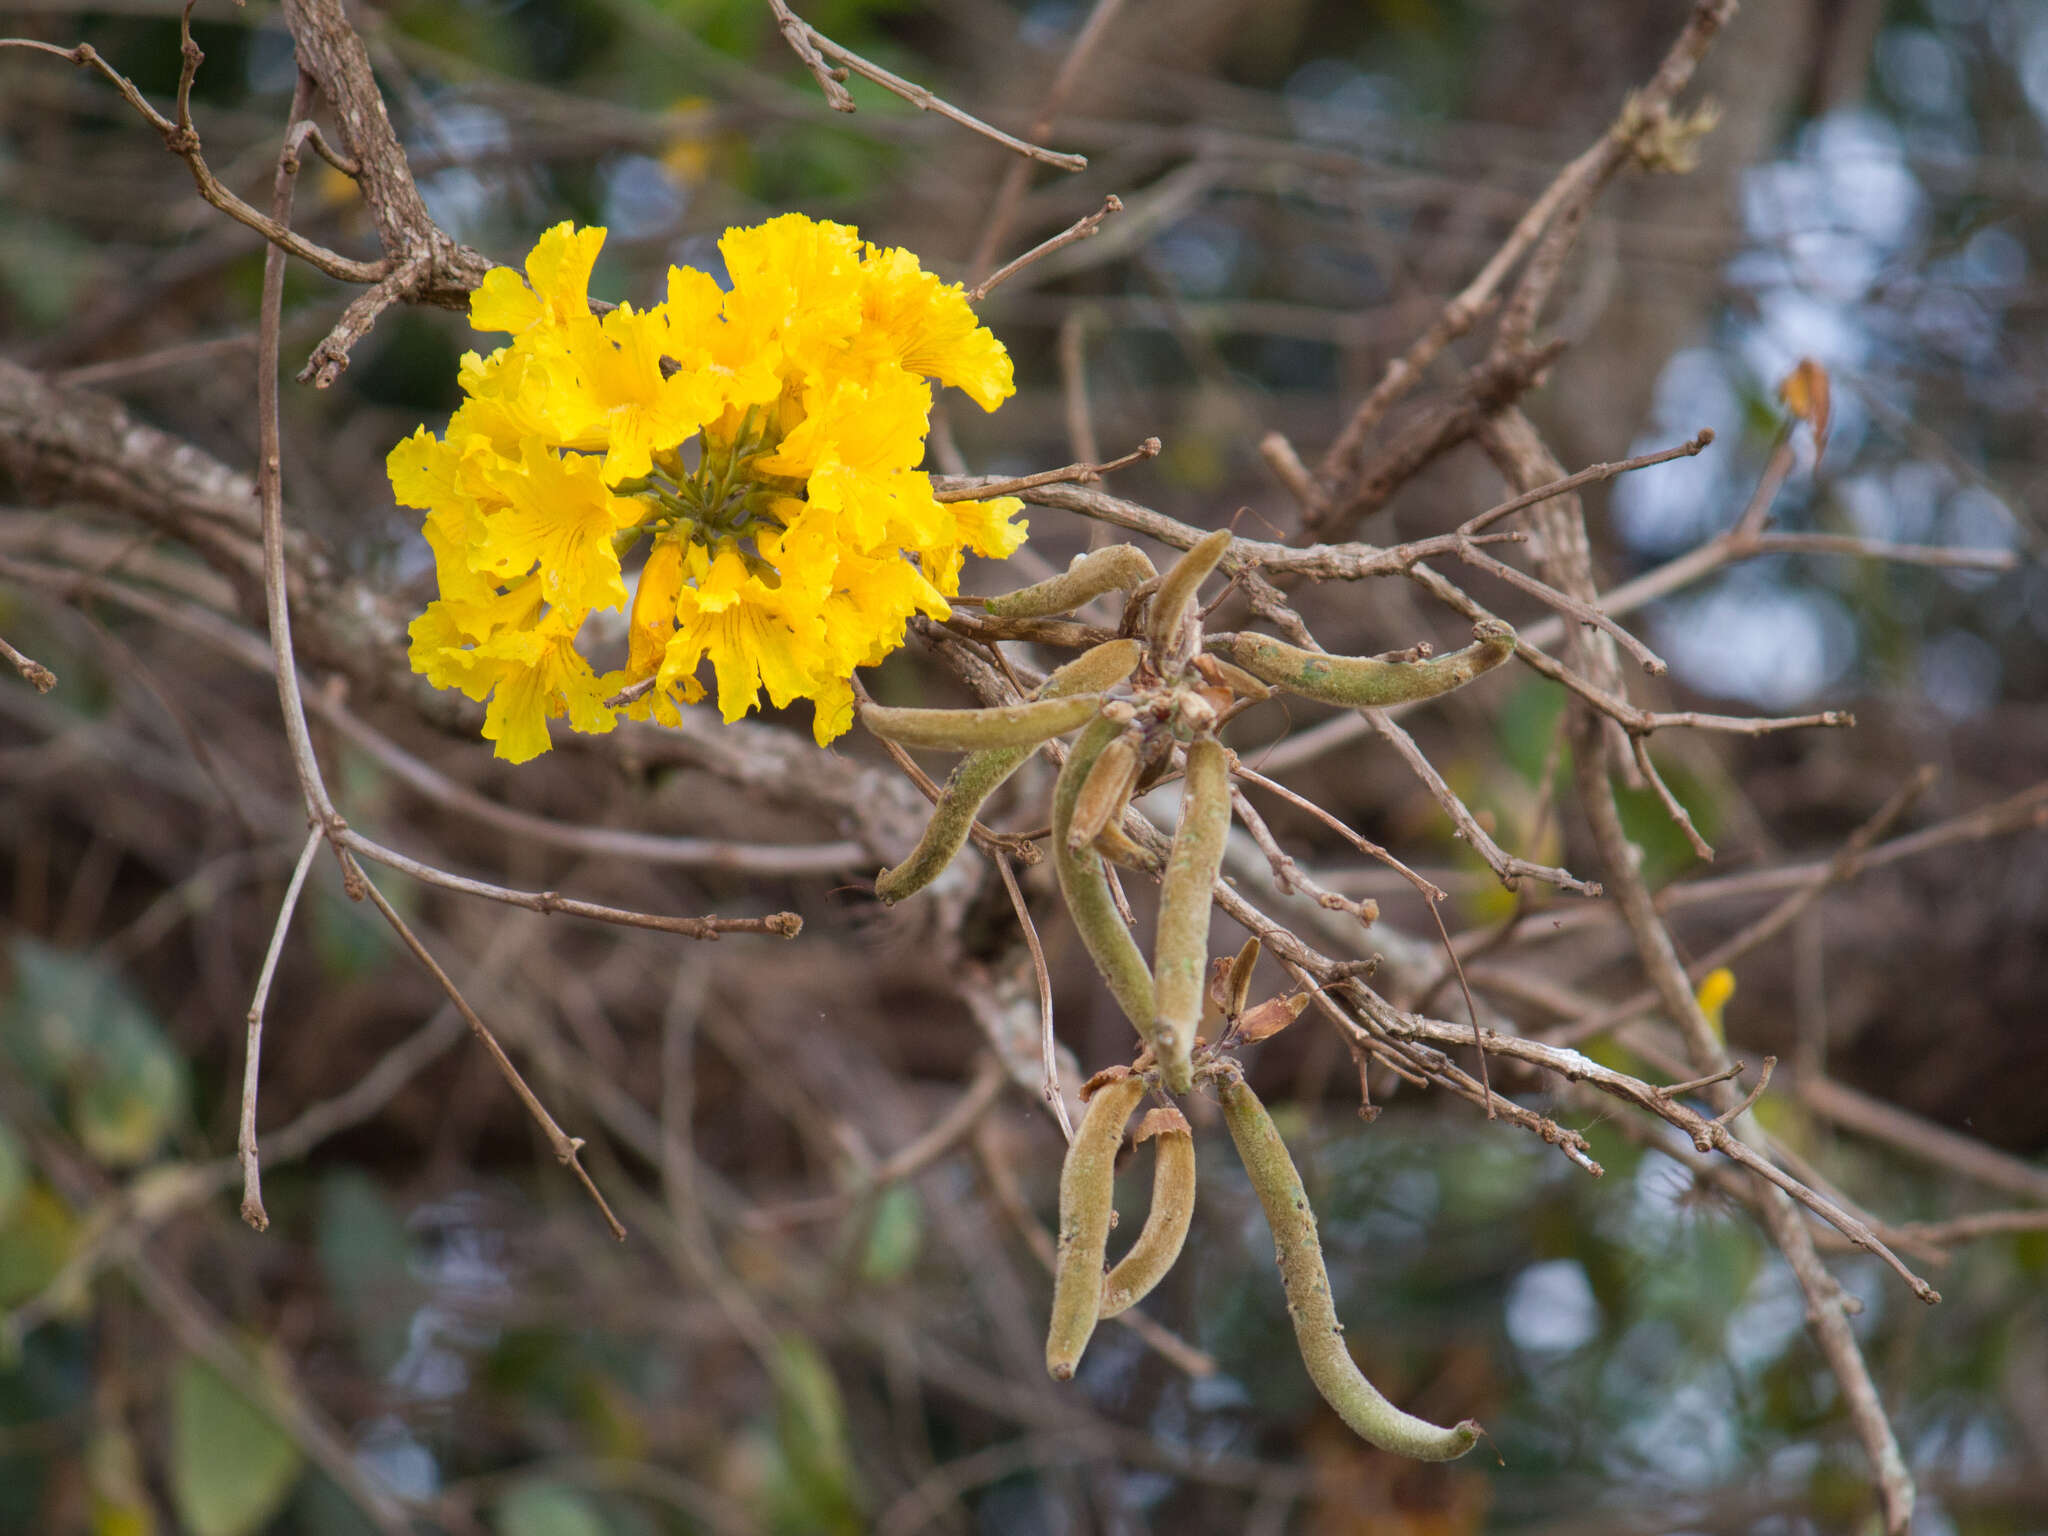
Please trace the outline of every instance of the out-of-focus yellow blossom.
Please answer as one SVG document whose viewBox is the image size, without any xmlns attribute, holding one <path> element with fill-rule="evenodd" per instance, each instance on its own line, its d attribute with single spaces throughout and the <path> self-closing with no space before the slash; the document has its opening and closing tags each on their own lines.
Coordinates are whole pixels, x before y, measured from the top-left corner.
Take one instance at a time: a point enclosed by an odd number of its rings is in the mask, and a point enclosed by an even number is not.
<svg viewBox="0 0 2048 1536">
<path fill-rule="evenodd" d="M 1733 972 L 1724 966 L 1708 973 L 1701 981 L 1696 992 L 1696 1000 L 1717 1037 L 1725 1041 L 1725 1010 L 1736 989 L 1736 981 Z"/>
<path fill-rule="evenodd" d="M 620 715 L 669 723 L 706 694 L 705 662 L 728 722 L 758 706 L 812 700 L 820 745 L 852 723 L 851 674 L 900 646 L 913 613 L 945 618 L 966 554 L 1007 557 L 1026 537 L 1016 498 L 940 504 L 921 471 L 934 383 L 957 385 L 987 411 L 1015 392 L 1009 356 L 971 310 L 961 288 L 925 272 L 910 252 L 867 245 L 848 227 L 789 214 L 720 241 L 732 289 L 693 269 L 671 268 L 662 304 L 591 314 L 587 286 L 606 231 L 561 225 L 541 236 L 520 273 L 496 268 L 471 298 L 472 326 L 513 337 L 490 355 L 466 354 L 459 377 L 466 397 L 440 438 L 421 429 L 392 450 L 387 464 L 398 501 L 422 510 L 442 595 L 411 626 L 413 667 L 435 683 L 489 702 L 484 733 L 502 757 L 522 762 L 548 749 L 550 717 L 592 733 L 611 729 Z M 626 665 L 599 675 L 574 643 L 592 611 L 628 607 Z M 619 710 L 604 702 L 635 684 L 646 687 Z"/>
</svg>

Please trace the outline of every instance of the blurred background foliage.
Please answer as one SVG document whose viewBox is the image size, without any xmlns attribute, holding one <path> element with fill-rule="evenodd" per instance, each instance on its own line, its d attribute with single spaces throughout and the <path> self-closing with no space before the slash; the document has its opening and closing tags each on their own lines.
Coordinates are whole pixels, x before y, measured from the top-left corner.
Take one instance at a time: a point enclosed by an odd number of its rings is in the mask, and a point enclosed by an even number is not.
<svg viewBox="0 0 2048 1536">
<path fill-rule="evenodd" d="M 313 1124 L 269 1169 L 267 1235 L 235 1222 L 230 1189 L 244 1009 L 299 831 L 268 679 L 162 643 L 116 607 L 1 585 L 0 630 L 62 677 L 47 699 L 0 686 L 0 849 L 12 898 L 0 1056 L 0 1530 L 342 1536 L 377 1528 L 364 1487 L 381 1482 L 430 1529 L 512 1536 L 638 1536 L 690 1531 L 1832 1532 L 1870 1529 L 1868 1476 L 1784 1265 L 1642 1127 L 1507 1081 L 1594 1140 L 1597 1183 L 1524 1135 L 1405 1091 L 1367 1128 L 1348 1059 L 1310 1019 L 1256 1061 L 1320 1211 L 1341 1315 L 1379 1384 L 1417 1413 L 1482 1417 L 1497 1449 L 1441 1469 L 1363 1451 L 1317 1400 L 1296 1360 L 1263 1221 L 1213 1119 L 1197 1124 L 1203 1194 L 1187 1256 L 1145 1310 L 1216 1364 L 1196 1376 L 1125 1330 L 1102 1331 L 1075 1385 L 1053 1389 L 1037 1361 L 1048 1285 L 1019 1228 L 1054 1209 L 1058 1135 L 1025 1093 L 998 1098 L 971 1144 L 904 1184 L 867 1190 L 862 1169 L 936 1120 L 974 1073 L 980 1038 L 909 907 L 885 916 L 845 885 L 615 865 L 526 844 L 427 807 L 357 746 L 321 743 L 352 822 L 515 884 L 598 890 L 664 911 L 802 911 L 797 945 L 740 937 L 707 949 L 393 892 L 503 1030 L 635 1231 L 615 1247 L 406 956 L 316 873 L 273 997 L 263 1126 Z M 1734 869 L 1826 855 L 1924 760 L 1944 775 L 1907 824 L 1926 824 L 2036 784 L 2048 759 L 2047 331 L 2048 11 L 2028 0 L 1788 0 L 1745 7 L 1702 73 L 1725 115 L 1696 176 L 1624 182 L 1598 208 L 1553 320 L 1575 343 L 1530 406 L 1569 465 L 1661 447 L 1711 425 L 1715 449 L 1589 496 L 1602 572 L 1620 581 L 1732 525 L 1781 433 L 1777 384 L 1802 355 L 1829 369 L 1836 412 L 1824 453 L 1803 452 L 1776 505 L 1782 527 L 2020 554 L 2008 575 L 1792 554 L 1738 564 L 1650 609 L 1646 633 L 1702 708 L 1855 708 L 1855 734 L 1658 744 L 1665 774 Z M 1510 0 L 1128 0 L 1045 141 L 1092 157 L 1083 176 L 1035 171 L 1000 256 L 1120 195 L 1129 211 L 992 296 L 983 313 L 1017 356 L 1021 395 L 994 418 L 944 402 L 934 462 L 1025 472 L 1077 458 L 1061 368 L 1078 355 L 1103 456 L 1156 433 L 1168 446 L 1113 489 L 1197 523 L 1283 537 L 1293 514 L 1256 454 L 1269 429 L 1316 453 L 1370 383 L 1657 60 L 1685 6 Z M 595 292 L 644 297 L 670 261 L 716 268 L 719 232 L 789 208 L 844 220 L 964 277 L 1008 159 L 856 79 L 856 115 L 829 114 L 757 0 L 401 0 L 356 13 L 435 218 L 501 261 L 565 217 L 611 229 Z M 97 389 L 234 465 L 251 463 L 255 242 L 212 213 L 110 90 L 46 57 L 0 53 L 0 348 L 10 360 Z M 2048 1188 L 2048 867 L 2038 830 L 1886 867 L 1824 903 L 1825 920 L 1744 959 L 1728 1031 L 1992 1145 Z M 1865 1257 L 1835 1260 L 1924 1498 L 1917 1531 L 1988 1536 L 2048 1530 L 2048 1234 L 1955 1246 L 1926 1311 Z M 461 316 L 388 314 L 331 392 L 286 389 L 287 482 L 297 514 L 346 568 L 423 601 L 429 556 L 382 476 L 389 445 L 452 408 Z M 1021 132 L 1089 8 L 1059 0 L 818 0 L 802 14 L 839 42 Z M 815 808 L 753 799 L 689 767 L 616 768 L 575 752 L 515 774 L 384 702 L 378 723 L 453 777 L 539 815 L 767 841 L 824 837 Z M 1549 863 L 1585 850 L 1540 814 L 1562 698 L 1526 674 L 1455 696 L 1417 726 L 1436 763 L 1510 848 Z M 274 6 L 199 4 L 196 109 L 212 163 L 246 196 L 266 185 L 294 65 Z M 1353 744 L 1288 780 L 1452 889 L 1468 926 L 1514 910 L 1400 765 Z M 1772 1098 L 1772 1131 L 1896 1222 L 2012 1200 Z M 177 82 L 176 13 L 157 1 L 0 0 L 0 34 L 91 43 L 161 104 Z M 1302 593 L 1322 637 L 1367 652 L 1457 633 L 1404 589 Z M 1497 498 L 1494 475 L 1469 451 L 1434 466 L 1361 529 L 1381 544 L 1443 530 Z M 1062 1034 L 1089 1071 L 1120 1055 L 1122 1027 L 1054 922 Z M 1411 933 L 1424 925 L 1406 889 L 1285 814 L 1274 827 Z M 1526 962 L 1626 991 L 1634 977 L 1613 926 L 1575 928 Z M 337 249 L 367 249 L 366 218 L 347 178 L 315 167 L 299 224 Z M 1699 873 L 1687 845 L 1647 794 L 1624 802 L 1654 884 Z M 322 336 L 348 295 L 302 271 L 287 288 L 287 360 Z M 6 551 L 50 549 L 64 535 L 1 480 Z M 1080 520 L 1035 508 L 1033 549 L 1057 565 L 1088 540 Z M 940 698 L 948 685 L 908 654 L 877 674 L 878 695 Z M 1680 930 L 1690 957 L 1741 920 L 1710 908 Z M 88 566 L 127 538 L 79 516 Z M 1121 1187 L 1128 1224 L 1150 1179 L 1140 1153 Z M 969 915 L 1007 930 L 999 888 Z M 969 925 L 970 963 L 1001 947 Z"/>
</svg>

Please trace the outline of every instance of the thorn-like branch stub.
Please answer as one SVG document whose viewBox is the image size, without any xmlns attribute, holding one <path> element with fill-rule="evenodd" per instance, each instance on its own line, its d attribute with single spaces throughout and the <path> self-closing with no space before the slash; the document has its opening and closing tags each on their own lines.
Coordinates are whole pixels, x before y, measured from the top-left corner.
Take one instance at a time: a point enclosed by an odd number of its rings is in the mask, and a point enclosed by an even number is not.
<svg viewBox="0 0 2048 1536">
<path fill-rule="evenodd" d="M 1097 1084 L 1063 1164 L 1054 1296 L 1046 1350 L 1047 1369 L 1055 1380 L 1071 1379 L 1101 1314 L 1104 1260 L 1112 1216 L 1115 1159 L 1122 1142 L 1125 1122 L 1148 1088 L 1144 1076 L 1124 1070 L 1121 1075 Z"/>
<path fill-rule="evenodd" d="M 1475 643 L 1459 651 L 1419 662 L 1388 662 L 1373 658 L 1337 656 L 1306 650 L 1251 631 L 1216 638 L 1235 662 L 1266 683 L 1318 701 L 1355 708 L 1381 708 L 1428 699 L 1460 687 L 1507 661 L 1516 651 L 1513 630 L 1497 620 L 1483 620 L 1474 626 Z"/>
<path fill-rule="evenodd" d="M 1482 1432 L 1478 1422 L 1469 1419 L 1447 1429 L 1396 1409 L 1363 1374 L 1349 1352 L 1335 1312 L 1315 1222 L 1300 1176 L 1267 1111 L 1233 1064 L 1225 1063 L 1218 1086 L 1227 1126 L 1263 1208 L 1276 1245 L 1276 1254 L 1302 1358 L 1319 1392 L 1353 1431 L 1375 1446 L 1425 1461 L 1451 1461 L 1470 1451 Z"/>
</svg>

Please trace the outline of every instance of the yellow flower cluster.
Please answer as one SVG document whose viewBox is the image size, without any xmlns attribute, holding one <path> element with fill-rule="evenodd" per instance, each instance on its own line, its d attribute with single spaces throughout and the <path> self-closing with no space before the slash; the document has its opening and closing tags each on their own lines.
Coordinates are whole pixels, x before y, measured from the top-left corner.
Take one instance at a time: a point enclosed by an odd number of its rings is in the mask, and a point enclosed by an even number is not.
<svg viewBox="0 0 2048 1536">
<path fill-rule="evenodd" d="M 611 730 L 619 714 L 676 724 L 678 705 L 703 698 L 700 665 L 710 659 L 726 721 L 757 706 L 762 686 L 777 707 L 810 698 L 821 746 L 852 722 L 851 673 L 900 646 L 911 613 L 946 617 L 965 553 L 1007 557 L 1026 537 L 1016 498 L 940 504 L 920 471 L 934 381 L 957 386 L 988 411 L 1014 392 L 1010 358 L 971 310 L 959 285 L 943 284 L 906 251 L 863 244 L 853 228 L 790 214 L 721 239 L 730 290 L 699 270 L 671 267 L 662 304 L 591 314 L 586 287 L 606 231 L 558 226 L 541 237 L 520 274 L 496 268 L 471 298 L 471 325 L 514 338 L 487 357 L 465 354 L 459 378 L 466 397 L 439 439 L 422 428 L 391 451 L 387 465 L 399 502 L 423 510 L 441 594 L 410 627 L 412 666 L 435 684 L 490 701 L 483 732 L 503 758 L 519 763 L 549 749 L 549 717 L 589 733 Z M 600 674 L 575 643 L 591 613 L 627 604 L 627 562 L 644 541 L 629 609 L 624 666 Z M 616 711 L 605 702 L 636 683 L 652 686 Z"/>
</svg>

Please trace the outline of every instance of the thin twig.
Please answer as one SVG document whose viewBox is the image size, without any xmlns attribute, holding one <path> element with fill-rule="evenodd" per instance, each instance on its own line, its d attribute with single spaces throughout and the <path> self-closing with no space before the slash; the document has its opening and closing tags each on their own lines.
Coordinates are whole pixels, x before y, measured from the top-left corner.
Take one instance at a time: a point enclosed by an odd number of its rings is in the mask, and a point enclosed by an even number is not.
<svg viewBox="0 0 2048 1536">
<path fill-rule="evenodd" d="M 779 30 L 787 44 L 813 75 L 832 110 L 849 114 L 856 110 L 856 103 L 844 85 L 845 69 L 836 70 L 826 62 L 810 39 L 807 25 L 792 13 L 785 0 L 768 0 Z"/>
<path fill-rule="evenodd" d="M 550 915 L 558 913 L 624 926 L 642 928 L 707 940 L 729 933 L 755 933 L 793 939 L 802 929 L 802 918 L 793 912 L 778 912 L 759 917 L 679 917 L 611 907 L 562 896 L 554 890 L 524 891 L 462 876 L 410 857 L 369 839 L 344 823 L 330 832 L 341 848 L 436 886 Z"/>
<path fill-rule="evenodd" d="M 40 693 L 47 693 L 56 685 L 57 677 L 49 668 L 27 656 L 0 636 L 0 656 L 13 665 L 20 675 Z"/>
<path fill-rule="evenodd" d="M 237 1151 L 244 1182 L 241 1216 L 255 1231 L 267 1230 L 269 1220 L 262 1201 L 256 1123 L 262 1032 L 268 995 L 292 919 L 308 873 L 324 833 L 317 824 L 309 832 L 285 891 L 246 1017 L 246 1045 Z"/>
<path fill-rule="evenodd" d="M 1629 740 L 1633 756 L 1644 777 L 1656 792 L 1668 814 L 1684 834 L 1696 855 L 1704 861 L 1712 861 L 1715 856 L 1713 849 L 1698 831 L 1688 811 L 1663 780 L 1650 757 L 1646 740 L 1642 735 L 1632 735 Z"/>
<path fill-rule="evenodd" d="M 1081 171 L 1089 164 L 1083 155 L 1053 151 L 1015 137 L 952 105 L 926 88 L 901 78 L 831 39 L 806 23 L 798 23 L 807 39 L 817 50 L 834 58 L 876 84 L 925 111 L 934 112 L 992 140 L 1017 153 L 1067 171 Z"/>
<path fill-rule="evenodd" d="M 623 1242 L 628 1234 L 577 1157 L 584 1140 L 565 1134 L 528 1085 L 483 1020 L 468 1003 L 457 986 L 372 881 L 358 875 L 361 888 L 419 962 L 439 984 L 547 1140 L 557 1161 L 570 1169 L 592 1199 L 615 1239 Z"/>
<path fill-rule="evenodd" d="M 1784 930 L 1831 886 L 1852 876 L 1864 854 L 1934 782 L 1935 772 L 1931 765 L 1923 765 L 1847 838 L 1831 858 L 1820 877 L 1797 888 L 1772 909 L 1684 968 L 1690 986 Z M 1646 987 L 1622 1001 L 1546 1034 L 1552 1043 L 1568 1044 L 1591 1038 L 1655 1007 L 1659 997 L 1653 987 Z"/>
<path fill-rule="evenodd" d="M 1464 561 L 1529 594 L 1578 622 L 1601 630 L 1630 652 L 1649 674 L 1660 677 L 1668 671 L 1667 664 L 1630 632 L 1596 606 L 1476 549 L 1460 548 L 1459 555 Z"/>
<path fill-rule="evenodd" d="M 1694 1093 L 1704 1088 L 1737 1078 L 1747 1069 L 1745 1063 L 1737 1061 L 1725 1068 L 1710 1074 L 1680 1082 L 1659 1086 L 1655 1091 L 1660 1098 L 1668 1099 Z"/>
<path fill-rule="evenodd" d="M 1773 1055 L 1766 1055 L 1761 1061 L 1757 1081 L 1740 1102 L 1716 1115 L 1712 1123 L 1725 1127 L 1737 1120 L 1754 1105 L 1768 1086 L 1778 1059 Z"/>
<path fill-rule="evenodd" d="M 1903 1224 L 1901 1229 L 1924 1241 L 1942 1245 L 1992 1236 L 2048 1231 L 2048 1210 L 2036 1209 L 1977 1213 L 1939 1222 L 1916 1222 Z"/>
<path fill-rule="evenodd" d="M 305 239 L 275 218 L 267 217 L 229 190 L 217 179 L 201 152 L 199 137 L 187 121 L 184 125 L 160 115 L 129 79 L 116 70 L 87 42 L 68 49 L 29 39 L 0 38 L 0 48 L 22 48 L 51 54 L 102 75 L 163 139 L 165 147 L 185 160 L 201 197 L 208 203 L 329 276 L 345 282 L 370 283 L 380 280 L 391 269 L 388 261 L 366 263 L 347 258 Z M 189 42 L 189 7 L 185 35 Z"/>
<path fill-rule="evenodd" d="M 1077 31 L 1053 79 L 1039 97 L 1037 114 L 1027 136 L 1034 141 L 1050 137 L 1056 116 L 1064 106 L 1108 26 L 1122 8 L 1123 0 L 1095 0 L 1086 20 Z M 1008 234 L 1010 225 L 1028 184 L 1031 169 L 1026 161 L 1018 160 L 1010 163 L 968 265 L 968 270 L 983 270 L 989 265 Z M 1089 452 L 1081 452 L 1083 458 L 1095 456 Z"/>
<path fill-rule="evenodd" d="M 1575 491 L 1589 484 L 1605 482 L 1627 472 L 1699 454 L 1716 439 L 1711 428 L 1702 428 L 1693 439 L 1670 448 L 1618 461 L 1594 464 L 1565 477 L 1516 496 L 1468 519 L 1457 531 L 1468 535 L 1480 532 L 1495 522 L 1543 502 Z"/>
<path fill-rule="evenodd" d="M 1027 943 L 1033 964 L 1040 1009 L 1040 1039 L 1044 1077 L 1043 1092 L 1067 1142 L 1072 1143 L 1074 1132 L 1059 1079 L 1051 981 L 1041 942 L 1008 855 L 998 851 L 995 862 Z"/>
<path fill-rule="evenodd" d="M 1008 1071 L 993 1053 L 981 1056 L 973 1078 L 951 1106 L 918 1137 L 861 1174 L 853 1187 L 815 1199 L 755 1208 L 744 1215 L 744 1224 L 763 1230 L 835 1218 L 889 1186 L 916 1176 L 955 1148 L 972 1131 L 1009 1081 Z"/>
<path fill-rule="evenodd" d="M 1464 334 L 1497 301 L 1500 284 L 1560 212 L 1573 203 L 1588 203 L 1634 151 L 1630 140 L 1620 132 L 1624 123 L 1620 120 L 1559 172 L 1472 281 L 1451 300 L 1428 329 L 1405 353 L 1391 361 L 1379 382 L 1352 415 L 1323 458 L 1318 475 L 1321 505 L 1309 509 L 1311 523 L 1332 500 L 1372 429 L 1417 382 L 1448 344 Z M 1637 119 L 1664 112 L 1689 80 L 1712 40 L 1734 9 L 1734 0 L 1701 0 L 1648 86 L 1631 98 Z"/>
<path fill-rule="evenodd" d="M 1106 474 L 1140 461 L 1156 457 L 1161 451 L 1161 441 L 1156 437 L 1148 437 L 1133 451 L 1117 459 L 1102 463 L 1079 462 L 1055 469 L 1015 478 L 982 482 L 970 487 L 934 491 L 934 500 L 943 503 L 970 500 L 982 500 L 1016 494 L 1054 484 L 1067 483 L 1087 484 L 1096 481 Z"/>
<path fill-rule="evenodd" d="M 969 303 L 980 303 L 997 287 L 1034 262 L 1066 246 L 1095 235 L 1109 214 L 1122 212 L 1124 205 L 1116 195 L 1110 194 L 1098 210 L 1077 220 L 1064 230 L 1028 250 L 997 269 L 966 292 Z"/>
<path fill-rule="evenodd" d="M 1583 880 L 1563 868 L 1546 866 L 1505 853 L 1481 826 L 1460 798 L 1453 792 L 1410 735 L 1383 710 L 1363 710 L 1363 714 L 1374 730 L 1396 750 L 1454 821 L 1458 834 L 1483 858 L 1503 884 L 1512 889 L 1525 876 L 1589 897 L 1601 895 L 1601 884 Z"/>
<path fill-rule="evenodd" d="M 64 370 L 51 376 L 54 383 L 66 387 L 94 387 L 155 372 L 242 353 L 252 348 L 258 340 L 254 332 L 243 330 L 230 335 L 174 345 Z"/>
<path fill-rule="evenodd" d="M 1910 1524 L 1914 1485 L 1842 1303 L 1843 1292 L 1818 1257 L 1811 1233 L 1785 1195 L 1810 1205 L 1861 1245 L 1885 1258 L 1923 1301 L 1939 1301 L 1939 1293 L 1914 1273 L 1865 1225 L 1781 1171 L 1767 1157 L 1753 1151 L 1746 1138 L 1763 1139 L 1752 1118 L 1740 1116 L 1730 1127 L 1706 1121 L 1693 1130 L 1696 1147 L 1716 1146 L 1770 1180 L 1782 1194 L 1764 1191 L 1755 1202 L 1756 1211 L 1799 1280 L 1818 1342 L 1840 1386 L 1880 1487 L 1888 1532 L 1901 1536 Z M 1696 1069 L 1712 1073 L 1728 1064 L 1725 1049 L 1702 1010 L 1668 934 L 1656 912 L 1621 823 L 1598 745 L 1588 727 L 1574 735 L 1574 768 L 1583 808 L 1643 965 L 1669 1016 L 1680 1026 Z M 1733 1110 L 1740 1104 L 1725 1083 L 1714 1096 L 1718 1109 Z"/>
</svg>

